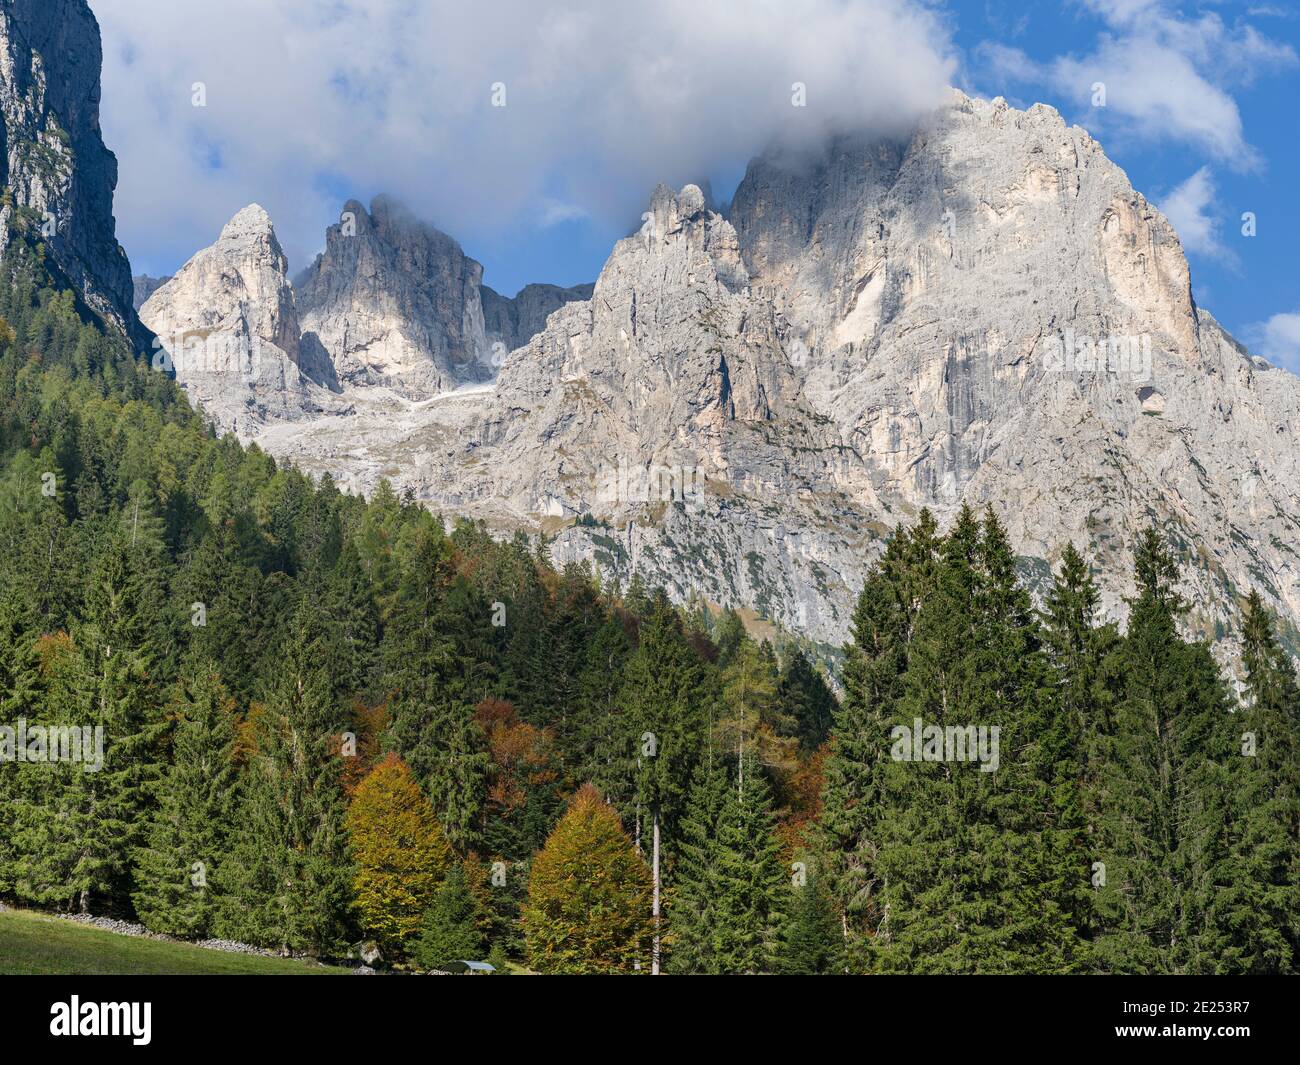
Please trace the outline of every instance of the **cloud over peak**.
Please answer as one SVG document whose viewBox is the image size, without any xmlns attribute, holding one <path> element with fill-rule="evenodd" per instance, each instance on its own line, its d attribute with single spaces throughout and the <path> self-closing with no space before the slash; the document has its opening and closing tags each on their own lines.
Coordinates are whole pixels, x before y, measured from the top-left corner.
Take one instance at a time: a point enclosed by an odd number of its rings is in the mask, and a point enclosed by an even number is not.
<svg viewBox="0 0 1300 1065">
<path fill-rule="evenodd" d="M 945 27 L 927 6 L 913 0 L 768 0 L 703 4 L 689 0 L 620 0 L 600 5 L 501 0 L 489 12 L 471 5 L 383 0 L 248 0 L 115 3 L 93 0 L 105 36 L 104 128 L 123 165 L 116 203 L 122 238 L 136 259 L 157 269 L 211 239 L 237 207 L 256 198 L 270 210 L 295 269 L 302 266 L 344 196 L 389 191 L 458 237 L 579 217 L 627 217 L 660 179 L 679 186 L 780 140 L 812 141 L 830 129 L 865 128 L 891 133 L 940 101 L 956 70 Z"/>
</svg>

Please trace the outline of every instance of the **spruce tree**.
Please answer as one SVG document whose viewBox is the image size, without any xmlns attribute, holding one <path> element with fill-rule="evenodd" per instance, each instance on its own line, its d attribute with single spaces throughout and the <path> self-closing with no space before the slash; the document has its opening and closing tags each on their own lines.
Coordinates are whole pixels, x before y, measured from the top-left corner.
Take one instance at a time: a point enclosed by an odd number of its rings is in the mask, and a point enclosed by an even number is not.
<svg viewBox="0 0 1300 1065">
<path fill-rule="evenodd" d="M 803 651 L 796 647 L 789 650 L 782 664 L 777 690 L 778 711 L 782 719 L 790 723 L 803 753 L 807 754 L 817 749 L 828 739 L 833 725 L 836 702 L 834 695 L 820 673 L 814 668 Z"/>
<path fill-rule="evenodd" d="M 720 758 L 704 760 L 697 768 L 684 817 L 681 822 L 673 903 L 668 915 L 672 945 L 666 969 L 671 973 L 720 975 L 722 971 L 717 939 L 719 893 L 719 824 L 732 787 Z"/>
<path fill-rule="evenodd" d="M 43 708 L 41 724 L 97 729 L 102 737 L 103 760 L 41 764 L 32 776 L 40 780 L 41 800 L 19 826 L 22 891 L 34 900 L 84 912 L 125 907 L 129 902 L 131 861 L 147 824 L 149 789 L 158 772 L 154 746 L 163 727 L 152 672 L 155 653 L 157 595 L 141 561 L 140 542 L 133 549 L 129 532 L 120 529 L 106 532 L 86 594 L 83 620 L 70 644 L 63 643 Z"/>
<path fill-rule="evenodd" d="M 409 560 L 398 590 L 398 606 L 385 634 L 385 684 L 392 697 L 391 726 L 385 743 L 409 764 L 434 805 L 449 841 L 462 851 L 472 846 L 478 836 L 489 760 L 473 716 L 474 698 L 484 696 L 478 662 L 464 656 L 458 642 L 473 623 L 467 619 L 459 601 L 448 603 L 449 590 L 459 587 L 452 579 L 443 540 L 437 528 L 416 530 Z"/>
<path fill-rule="evenodd" d="M 134 904 L 141 921 L 153 931 L 195 938 L 208 933 L 215 908 L 214 886 L 221 882 L 220 864 L 224 858 L 233 822 L 236 773 L 233 761 L 235 731 L 234 704 L 210 662 L 192 662 L 178 681 L 169 709 L 174 721 L 171 763 L 161 781 L 145 844 L 137 853 Z"/>
<path fill-rule="evenodd" d="M 1213 956 L 1203 967 L 1222 973 L 1294 973 L 1300 965 L 1300 689 L 1294 664 L 1274 634 L 1274 618 L 1253 589 L 1245 608 L 1242 649 L 1246 686 L 1233 731 L 1236 747 L 1230 752 L 1228 770 L 1232 780 L 1230 847 L 1223 870 L 1228 882 L 1212 902 L 1211 917 L 1218 931 Z"/>
<path fill-rule="evenodd" d="M 422 920 L 419 938 L 415 942 L 412 952 L 413 960 L 422 968 L 435 969 L 445 962 L 479 960 L 483 951 L 483 939 L 479 928 L 476 902 L 468 886 L 463 866 L 455 862 L 433 896 L 431 904 Z"/>
<path fill-rule="evenodd" d="M 344 942 L 352 899 L 353 871 L 348 856 L 340 766 L 331 732 L 339 712 L 332 702 L 328 677 L 320 665 L 319 625 L 310 611 L 304 608 L 295 619 L 280 668 L 281 678 L 260 719 L 256 747 L 241 781 L 243 794 L 238 816 L 241 829 L 222 879 L 226 897 L 217 921 L 225 934 L 279 950 L 325 955 L 337 952 Z"/>
<path fill-rule="evenodd" d="M 1175 588 L 1180 569 L 1172 553 L 1155 529 L 1146 530 L 1134 551 L 1138 595 L 1130 603 L 1129 628 L 1116 656 L 1127 686 L 1115 715 L 1115 733 L 1108 755 L 1103 787 L 1098 874 L 1104 875 L 1095 896 L 1102 926 L 1096 949 L 1099 962 L 1107 971 L 1129 973 L 1210 971 L 1215 938 L 1206 917 L 1231 874 L 1225 864 L 1229 815 L 1228 766 L 1234 739 L 1227 692 L 1207 647 L 1185 643 L 1176 627 L 1185 607 Z"/>
<path fill-rule="evenodd" d="M 884 787 L 891 743 L 890 731 L 901 694 L 918 612 L 932 592 L 938 560 L 939 543 L 936 524 L 929 511 L 923 511 L 912 530 L 898 530 L 887 544 L 883 557 L 868 575 L 854 611 L 851 643 L 847 646 L 843 676 L 845 693 L 834 715 L 834 729 L 827 758 L 819 848 L 825 857 L 828 890 L 840 915 L 847 968 L 856 973 L 869 971 L 868 946 L 886 918 L 879 899 L 883 885 L 873 869 L 879 847 L 882 819 L 888 815 Z"/>
<path fill-rule="evenodd" d="M 779 858 L 780 848 L 774 834 L 775 821 L 771 809 L 771 793 L 751 754 L 737 767 L 736 780 L 726 794 L 726 800 L 718 818 L 716 841 L 717 897 L 715 901 L 716 924 L 714 934 L 717 963 L 723 974 L 760 974 L 770 972 L 788 895 L 788 878 Z"/>
<path fill-rule="evenodd" d="M 644 826 L 658 816 L 661 830 L 669 841 L 677 839 L 676 825 L 684 809 L 696 762 L 706 745 L 710 679 L 704 665 L 685 639 L 678 614 L 665 599 L 658 597 L 640 629 L 640 646 L 626 661 L 620 703 L 628 725 L 625 735 L 633 742 L 636 761 L 633 810 L 623 810 Z"/>
<path fill-rule="evenodd" d="M 28 605 L 20 600 L 12 586 L 0 583 L 0 724 L 16 729 L 20 720 L 38 721 L 38 707 L 43 696 L 35 639 L 30 628 L 34 620 Z M 12 894 L 15 890 L 15 880 L 18 857 L 17 834 L 21 810 L 27 809 L 34 818 L 41 815 L 34 807 L 40 796 L 30 794 L 31 776 L 16 761 L 17 753 L 4 751 L 4 760 L 0 760 L 0 894 Z"/>
<path fill-rule="evenodd" d="M 812 871 L 808 871 L 804 882 L 790 887 L 791 896 L 785 905 L 787 916 L 781 927 L 774 963 L 774 972 L 779 975 L 832 975 L 842 972 L 843 943 L 839 924 L 822 878 Z"/>
</svg>

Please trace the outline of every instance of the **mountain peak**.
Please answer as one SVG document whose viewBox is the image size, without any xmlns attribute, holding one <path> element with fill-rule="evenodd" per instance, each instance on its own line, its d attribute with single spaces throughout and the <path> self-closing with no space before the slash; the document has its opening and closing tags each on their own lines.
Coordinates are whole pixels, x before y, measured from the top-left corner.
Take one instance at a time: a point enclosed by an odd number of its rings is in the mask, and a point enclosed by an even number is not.
<svg viewBox="0 0 1300 1065">
<path fill-rule="evenodd" d="M 273 223 L 269 215 L 261 205 L 252 203 L 239 210 L 229 221 L 223 229 L 222 238 L 253 233 L 274 233 Z"/>
</svg>

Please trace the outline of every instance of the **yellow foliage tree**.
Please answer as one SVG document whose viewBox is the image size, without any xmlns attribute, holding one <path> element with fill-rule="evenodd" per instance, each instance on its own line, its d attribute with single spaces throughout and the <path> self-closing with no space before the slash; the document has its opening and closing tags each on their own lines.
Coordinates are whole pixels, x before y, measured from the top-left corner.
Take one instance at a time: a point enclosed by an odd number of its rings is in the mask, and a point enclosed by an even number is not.
<svg viewBox="0 0 1300 1065">
<path fill-rule="evenodd" d="M 605 974 L 633 972 L 637 960 L 648 961 L 651 936 L 651 872 L 635 850 L 614 809 L 603 801 L 596 789 L 588 784 L 575 794 L 568 809 L 533 862 L 522 920 L 530 967 L 544 974 Z"/>
<path fill-rule="evenodd" d="M 451 862 L 451 849 L 431 804 L 421 791 L 409 767 L 397 755 L 390 755 L 357 784 L 348 813 L 347 825 L 357 871 L 355 879 L 356 904 L 363 930 L 389 952 L 404 955 L 411 940 L 418 934 L 422 918 Z"/>
</svg>

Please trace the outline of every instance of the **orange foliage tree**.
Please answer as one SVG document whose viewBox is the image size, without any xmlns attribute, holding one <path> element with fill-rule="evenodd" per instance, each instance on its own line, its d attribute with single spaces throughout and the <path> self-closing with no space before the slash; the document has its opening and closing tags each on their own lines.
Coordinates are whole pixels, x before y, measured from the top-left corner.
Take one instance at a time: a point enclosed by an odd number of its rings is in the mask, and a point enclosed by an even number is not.
<svg viewBox="0 0 1300 1065">
<path fill-rule="evenodd" d="M 548 731 L 520 721 L 511 702 L 499 699 L 487 699 L 479 703 L 475 710 L 475 718 L 486 739 L 492 763 L 490 788 L 488 794 L 488 811 L 493 816 L 506 817 L 525 804 L 529 788 L 553 781 L 556 775 L 551 766 L 551 737 Z"/>
<path fill-rule="evenodd" d="M 566 812 L 534 860 L 529 881 L 529 893 L 522 920 L 529 964 L 539 972 L 551 974 L 597 974 L 632 973 L 637 961 L 648 958 L 652 930 L 650 870 L 636 852 L 614 809 L 605 803 L 595 788 L 587 784 L 574 795 Z"/>
<path fill-rule="evenodd" d="M 356 905 L 364 931 L 388 951 L 404 955 L 411 940 L 418 934 L 421 920 L 451 862 L 451 850 L 433 808 L 420 789 L 409 767 L 394 753 L 378 764 L 356 787 L 346 819 L 357 872 L 355 879 Z"/>
</svg>

